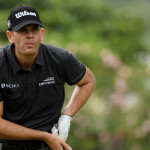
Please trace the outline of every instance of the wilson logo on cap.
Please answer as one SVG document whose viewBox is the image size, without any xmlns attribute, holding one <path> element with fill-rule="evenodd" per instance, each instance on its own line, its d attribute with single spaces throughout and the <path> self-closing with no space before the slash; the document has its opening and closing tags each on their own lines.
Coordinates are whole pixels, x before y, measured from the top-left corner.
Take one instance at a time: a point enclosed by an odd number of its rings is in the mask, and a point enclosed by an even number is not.
<svg viewBox="0 0 150 150">
<path fill-rule="evenodd" d="M 32 12 L 22 11 L 24 12 L 20 12 L 16 14 L 15 15 L 17 19 L 24 16 L 36 16 L 36 13 Z"/>
</svg>

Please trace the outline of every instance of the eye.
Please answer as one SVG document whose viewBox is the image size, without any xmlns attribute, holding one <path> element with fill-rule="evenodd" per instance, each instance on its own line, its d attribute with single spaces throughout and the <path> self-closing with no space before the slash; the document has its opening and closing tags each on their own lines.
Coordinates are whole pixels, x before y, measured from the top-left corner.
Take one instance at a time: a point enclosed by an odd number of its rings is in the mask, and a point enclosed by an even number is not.
<svg viewBox="0 0 150 150">
<path fill-rule="evenodd" d="M 39 26 L 34 26 L 33 31 L 38 31 L 39 30 Z"/>
<path fill-rule="evenodd" d="M 18 32 L 26 32 L 27 30 L 25 28 L 21 28 Z"/>
</svg>

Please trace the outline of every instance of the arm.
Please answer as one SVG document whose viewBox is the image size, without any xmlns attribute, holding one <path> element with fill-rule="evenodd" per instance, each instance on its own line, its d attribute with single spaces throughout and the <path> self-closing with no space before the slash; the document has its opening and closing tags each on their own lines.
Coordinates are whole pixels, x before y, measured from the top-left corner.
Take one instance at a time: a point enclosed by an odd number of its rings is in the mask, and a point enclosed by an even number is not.
<svg viewBox="0 0 150 150">
<path fill-rule="evenodd" d="M 88 99 L 93 90 L 95 83 L 95 79 L 91 71 L 87 68 L 86 67 L 86 72 L 83 78 L 80 82 L 77 83 L 70 100 L 68 104 L 62 114 L 58 121 L 58 129 L 54 127 L 52 129 L 52 133 L 58 135 L 63 139 L 65 140 L 67 139 L 70 128 L 70 123 L 72 119 L 72 118 L 86 102 Z"/>
<path fill-rule="evenodd" d="M 2 118 L 3 110 L 3 102 L 0 102 L 0 138 L 14 140 L 41 140 L 46 142 L 52 149 L 53 150 L 62 150 L 62 146 L 67 150 L 71 150 L 69 146 L 62 139 L 55 135 L 53 135 L 49 133 L 32 129 L 27 128 L 16 124 L 9 121 L 5 120 Z"/>
<path fill-rule="evenodd" d="M 93 90 L 95 83 L 95 79 L 91 71 L 87 68 L 86 67 L 86 72 L 83 78 L 80 82 L 77 83 L 70 100 L 68 104 L 62 114 L 65 115 L 67 115 L 73 117 L 86 102 L 91 94 Z"/>
</svg>

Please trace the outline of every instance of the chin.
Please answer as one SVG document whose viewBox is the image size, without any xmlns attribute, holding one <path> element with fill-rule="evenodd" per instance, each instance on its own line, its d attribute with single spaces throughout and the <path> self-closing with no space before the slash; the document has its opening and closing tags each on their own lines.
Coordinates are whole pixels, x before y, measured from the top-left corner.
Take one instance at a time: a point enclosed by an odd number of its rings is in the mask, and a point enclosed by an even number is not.
<svg viewBox="0 0 150 150">
<path fill-rule="evenodd" d="M 34 49 L 26 49 L 24 53 L 25 54 L 35 54 L 37 51 Z"/>
</svg>

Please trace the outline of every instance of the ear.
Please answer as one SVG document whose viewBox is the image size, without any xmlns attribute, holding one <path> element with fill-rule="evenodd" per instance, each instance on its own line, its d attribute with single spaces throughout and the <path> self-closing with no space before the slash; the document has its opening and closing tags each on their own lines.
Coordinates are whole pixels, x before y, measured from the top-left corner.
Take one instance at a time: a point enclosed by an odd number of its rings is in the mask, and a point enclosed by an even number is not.
<svg viewBox="0 0 150 150">
<path fill-rule="evenodd" d="M 6 35 L 10 43 L 11 43 L 15 42 L 13 40 L 13 35 L 12 31 L 8 31 L 7 30 Z"/>
<path fill-rule="evenodd" d="M 44 38 L 44 34 L 45 30 L 44 28 L 41 28 L 41 42 Z"/>
</svg>

